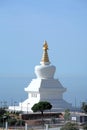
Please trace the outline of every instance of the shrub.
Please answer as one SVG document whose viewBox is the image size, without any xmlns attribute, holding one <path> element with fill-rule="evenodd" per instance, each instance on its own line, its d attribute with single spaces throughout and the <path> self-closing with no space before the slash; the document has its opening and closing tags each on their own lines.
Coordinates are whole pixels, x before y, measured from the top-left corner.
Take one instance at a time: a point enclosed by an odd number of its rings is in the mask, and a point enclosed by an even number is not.
<svg viewBox="0 0 87 130">
<path fill-rule="evenodd" d="M 84 130 L 87 130 L 87 125 L 86 123 L 83 127 Z"/>
<path fill-rule="evenodd" d="M 25 125 L 25 121 L 21 120 L 18 120 L 15 125 L 18 126 L 24 126 Z"/>
<path fill-rule="evenodd" d="M 69 122 L 65 124 L 60 130 L 79 130 L 78 125 L 75 123 L 73 123 Z"/>
<path fill-rule="evenodd" d="M 25 121 L 21 120 L 13 119 L 9 119 L 8 122 L 9 126 L 24 126 L 25 125 Z"/>
<path fill-rule="evenodd" d="M 17 120 L 15 119 L 9 119 L 8 122 L 9 126 L 14 126 L 16 124 Z"/>
</svg>

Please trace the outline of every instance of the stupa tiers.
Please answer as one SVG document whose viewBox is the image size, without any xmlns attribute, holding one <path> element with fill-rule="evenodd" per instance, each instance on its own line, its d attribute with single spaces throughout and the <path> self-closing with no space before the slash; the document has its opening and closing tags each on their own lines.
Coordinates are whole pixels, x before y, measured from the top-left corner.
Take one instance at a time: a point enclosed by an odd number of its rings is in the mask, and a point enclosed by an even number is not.
<svg viewBox="0 0 87 130">
<path fill-rule="evenodd" d="M 34 104 L 39 102 L 40 101 L 47 101 L 51 103 L 52 105 L 52 111 L 54 111 L 63 110 L 68 108 L 71 109 L 72 107 L 72 105 L 64 100 L 63 98 L 63 94 L 66 90 L 59 81 L 59 80 L 54 78 L 55 70 L 56 72 L 56 67 L 52 65 L 51 64 L 49 60 L 48 53 L 48 46 L 46 41 L 45 40 L 43 47 L 43 53 L 42 58 L 40 64 L 42 65 L 35 66 L 35 73 L 37 77 L 36 79 L 32 79 L 31 83 L 29 85 L 25 90 L 28 94 L 28 98 L 23 102 L 19 103 L 19 106 L 15 106 L 15 110 L 19 111 L 23 111 L 32 112 L 32 110 L 31 109 Z M 10 110 L 14 110 L 14 107 L 10 106 L 9 108 Z"/>
</svg>

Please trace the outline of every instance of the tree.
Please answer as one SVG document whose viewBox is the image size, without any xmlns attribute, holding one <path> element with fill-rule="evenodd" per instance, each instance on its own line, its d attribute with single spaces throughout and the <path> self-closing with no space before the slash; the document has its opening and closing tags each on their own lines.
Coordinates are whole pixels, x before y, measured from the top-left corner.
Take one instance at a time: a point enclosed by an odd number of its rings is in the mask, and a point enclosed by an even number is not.
<svg viewBox="0 0 87 130">
<path fill-rule="evenodd" d="M 70 119 L 70 111 L 71 110 L 67 109 L 65 111 L 64 117 L 65 121 L 71 120 Z"/>
<path fill-rule="evenodd" d="M 87 130 L 87 125 L 86 123 L 83 127 L 84 130 Z"/>
<path fill-rule="evenodd" d="M 87 113 L 87 103 L 86 102 L 82 102 L 82 107 L 80 108 L 84 111 L 83 112 Z"/>
<path fill-rule="evenodd" d="M 0 116 L 3 116 L 6 112 L 7 111 L 3 108 L 0 108 Z"/>
<path fill-rule="evenodd" d="M 31 109 L 34 111 L 32 112 L 36 112 L 40 111 L 42 116 L 42 121 L 43 119 L 43 113 L 45 110 L 49 110 L 53 107 L 52 106 L 49 102 L 45 101 L 41 101 L 33 105 L 33 107 Z"/>
<path fill-rule="evenodd" d="M 77 124 L 75 123 L 67 122 L 69 123 L 67 123 L 61 128 L 59 129 L 62 130 L 79 130 L 79 128 Z"/>
</svg>

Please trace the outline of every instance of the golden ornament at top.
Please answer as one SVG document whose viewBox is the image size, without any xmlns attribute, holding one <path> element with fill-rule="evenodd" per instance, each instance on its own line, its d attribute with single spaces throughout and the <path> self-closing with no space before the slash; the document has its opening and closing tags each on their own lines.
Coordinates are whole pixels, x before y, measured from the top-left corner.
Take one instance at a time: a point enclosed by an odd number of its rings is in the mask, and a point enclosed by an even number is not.
<svg viewBox="0 0 87 130">
<path fill-rule="evenodd" d="M 45 40 L 43 47 L 44 50 L 48 50 L 48 46 L 46 41 Z"/>
<path fill-rule="evenodd" d="M 48 45 L 46 41 L 44 41 L 43 49 L 43 53 L 42 58 L 40 63 L 43 65 L 49 65 L 50 63 L 47 50 L 48 50 Z"/>
</svg>

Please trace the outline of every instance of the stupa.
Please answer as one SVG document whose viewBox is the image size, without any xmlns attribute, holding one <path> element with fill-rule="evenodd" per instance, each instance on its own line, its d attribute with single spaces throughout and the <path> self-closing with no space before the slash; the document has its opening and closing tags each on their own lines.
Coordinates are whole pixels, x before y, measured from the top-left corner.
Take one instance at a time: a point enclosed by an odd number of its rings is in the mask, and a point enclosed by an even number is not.
<svg viewBox="0 0 87 130">
<path fill-rule="evenodd" d="M 25 90 L 28 94 L 28 98 L 24 101 L 20 103 L 19 102 L 19 106 L 15 106 L 15 110 L 19 111 L 32 112 L 32 110 L 31 109 L 34 104 L 39 102 L 40 101 L 47 101 L 51 103 L 52 105 L 52 111 L 54 111 L 63 110 L 68 108 L 71 109 L 72 107 L 72 105 L 63 99 L 63 94 L 66 90 L 67 89 L 63 87 L 59 80 L 54 78 L 55 70 L 56 72 L 56 68 L 53 64 L 52 66 L 50 60 L 49 62 L 48 49 L 48 45 L 46 41 L 45 40 L 43 47 L 43 53 L 42 58 L 40 64 L 40 65 L 35 66 L 35 70 L 36 78 L 32 80 L 28 87 L 26 88 L 25 89 Z M 10 106 L 9 109 L 11 110 L 13 109 L 14 111 L 14 107 Z"/>
</svg>

